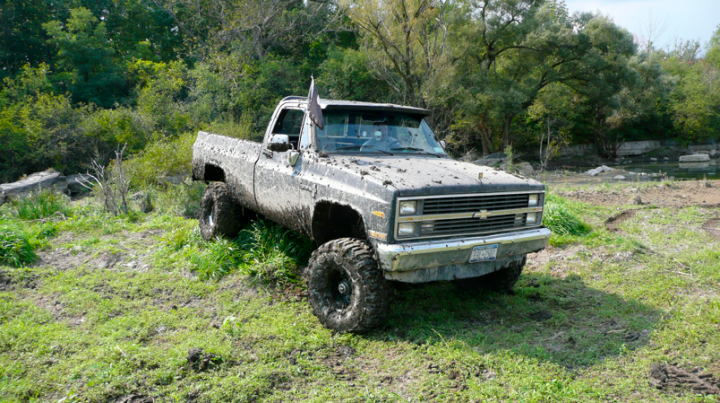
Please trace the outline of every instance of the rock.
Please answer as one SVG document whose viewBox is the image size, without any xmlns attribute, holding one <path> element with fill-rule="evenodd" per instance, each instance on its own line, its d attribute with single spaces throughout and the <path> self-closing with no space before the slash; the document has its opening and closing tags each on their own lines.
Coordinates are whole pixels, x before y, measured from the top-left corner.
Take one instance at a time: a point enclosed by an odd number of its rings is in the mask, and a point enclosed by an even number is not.
<svg viewBox="0 0 720 403">
<path fill-rule="evenodd" d="M 647 203 L 643 202 L 640 196 L 635 196 L 631 198 L 630 202 L 634 205 L 643 205 Z"/>
<path fill-rule="evenodd" d="M 77 194 L 87 192 L 91 189 L 85 186 L 92 186 L 93 180 L 91 176 L 86 174 L 73 174 L 66 177 L 67 186 L 69 193 L 73 194 Z"/>
<path fill-rule="evenodd" d="M 650 161 L 655 162 L 659 161 L 658 160 L 657 158 L 650 158 Z"/>
<path fill-rule="evenodd" d="M 625 180 L 625 176 L 622 175 L 618 175 L 616 176 L 612 179 L 619 180 Z"/>
<path fill-rule="evenodd" d="M 520 163 L 515 165 L 515 168 L 518 173 L 524 176 L 529 176 L 533 174 L 534 170 L 531 164 L 527 162 L 522 162 Z"/>
<path fill-rule="evenodd" d="M 664 157 L 663 160 L 668 161 L 671 159 L 668 157 Z"/>
<path fill-rule="evenodd" d="M 22 198 L 26 197 L 33 192 L 47 189 L 55 192 L 66 193 L 68 189 L 66 180 L 62 174 L 51 169 L 44 171 L 38 172 L 16 182 L 4 184 L 0 185 L 0 206 L 9 198 Z"/>
<path fill-rule="evenodd" d="M 614 170 L 613 168 L 608 167 L 604 165 L 601 166 L 587 171 L 586 174 L 590 175 L 591 176 L 595 176 L 601 173 L 606 172 L 610 172 Z"/>
<path fill-rule="evenodd" d="M 694 155 L 690 155 L 680 156 L 679 159 L 680 162 L 706 162 L 710 160 L 710 159 L 709 155 L 705 154 L 692 154 Z"/>
</svg>

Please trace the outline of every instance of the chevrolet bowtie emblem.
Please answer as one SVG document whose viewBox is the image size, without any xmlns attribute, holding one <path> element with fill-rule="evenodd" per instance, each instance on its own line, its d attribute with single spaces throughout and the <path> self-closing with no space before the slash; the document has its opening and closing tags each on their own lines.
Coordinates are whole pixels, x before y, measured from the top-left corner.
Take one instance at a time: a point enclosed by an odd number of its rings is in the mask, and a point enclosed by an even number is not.
<svg viewBox="0 0 720 403">
<path fill-rule="evenodd" d="M 482 211 L 474 213 L 472 217 L 474 218 L 487 219 L 490 215 L 490 213 L 486 210 L 482 210 Z"/>
</svg>

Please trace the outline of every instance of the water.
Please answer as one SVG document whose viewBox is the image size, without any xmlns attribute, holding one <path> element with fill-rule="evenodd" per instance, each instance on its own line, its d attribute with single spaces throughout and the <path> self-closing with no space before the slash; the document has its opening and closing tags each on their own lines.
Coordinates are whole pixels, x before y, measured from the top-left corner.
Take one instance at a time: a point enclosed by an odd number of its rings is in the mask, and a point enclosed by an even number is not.
<svg viewBox="0 0 720 403">
<path fill-rule="evenodd" d="M 632 164 L 613 166 L 618 172 L 610 172 L 614 175 L 623 175 L 628 180 L 635 178 L 642 180 L 660 180 L 666 177 L 671 177 L 677 179 L 720 179 L 720 160 L 711 160 L 708 162 L 681 163 L 677 162 L 670 163 L 666 162 Z M 579 172 L 585 172 L 596 167 L 577 168 L 572 171 Z M 629 175 L 621 171 L 633 172 L 637 174 L 645 173 L 647 175 Z"/>
</svg>

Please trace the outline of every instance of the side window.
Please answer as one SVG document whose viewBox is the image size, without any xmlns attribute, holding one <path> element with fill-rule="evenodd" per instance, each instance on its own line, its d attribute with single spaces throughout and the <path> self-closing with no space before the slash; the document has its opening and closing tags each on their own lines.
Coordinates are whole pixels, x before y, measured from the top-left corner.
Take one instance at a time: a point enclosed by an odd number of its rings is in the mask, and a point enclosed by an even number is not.
<svg viewBox="0 0 720 403">
<path fill-rule="evenodd" d="M 304 116 L 304 112 L 302 110 L 290 109 L 286 109 L 281 112 L 271 134 L 284 134 L 289 136 L 289 139 L 292 145 L 297 149 Z"/>
</svg>

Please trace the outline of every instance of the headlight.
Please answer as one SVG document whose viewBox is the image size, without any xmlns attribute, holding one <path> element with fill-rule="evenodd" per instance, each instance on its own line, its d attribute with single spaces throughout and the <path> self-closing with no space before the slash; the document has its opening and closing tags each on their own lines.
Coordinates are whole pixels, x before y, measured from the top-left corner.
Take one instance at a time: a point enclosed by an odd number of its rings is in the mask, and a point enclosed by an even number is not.
<svg viewBox="0 0 720 403">
<path fill-rule="evenodd" d="M 404 237 L 417 236 L 417 223 L 407 222 L 403 222 L 405 223 L 400 223 L 398 226 L 398 236 L 400 237 Z"/>
<path fill-rule="evenodd" d="M 537 223 L 537 213 L 528 213 L 526 217 L 526 224 L 528 225 L 532 225 Z"/>
<path fill-rule="evenodd" d="M 530 207 L 537 206 L 539 201 L 539 195 L 537 194 L 532 194 L 530 195 L 529 196 L 529 201 L 528 206 Z"/>
<path fill-rule="evenodd" d="M 399 214 L 402 215 L 409 215 L 416 214 L 417 210 L 417 201 L 401 201 L 400 204 L 400 210 Z"/>
</svg>

